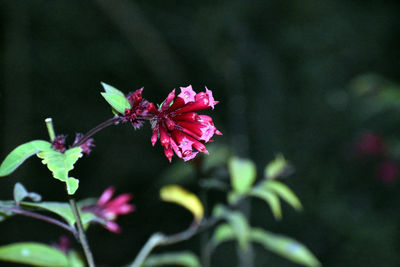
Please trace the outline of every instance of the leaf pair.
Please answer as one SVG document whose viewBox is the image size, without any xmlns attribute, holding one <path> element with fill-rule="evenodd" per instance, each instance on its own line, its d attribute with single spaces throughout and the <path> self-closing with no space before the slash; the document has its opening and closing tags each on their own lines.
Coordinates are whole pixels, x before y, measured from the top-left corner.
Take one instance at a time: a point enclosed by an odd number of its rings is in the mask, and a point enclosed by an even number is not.
<svg viewBox="0 0 400 267">
<path fill-rule="evenodd" d="M 240 242 L 243 235 L 247 235 L 248 242 L 253 242 L 262 245 L 265 249 L 292 261 L 306 266 L 315 267 L 321 265 L 317 259 L 304 245 L 293 239 L 285 236 L 272 233 L 259 228 L 252 228 L 248 227 L 246 233 L 238 232 L 239 228 L 237 226 L 242 219 L 243 221 L 244 215 L 243 218 L 239 220 L 234 224 L 231 222 L 222 224 L 217 227 L 214 233 L 211 241 L 214 248 L 224 242 L 231 241 L 236 239 L 239 243 L 239 247 L 241 247 Z"/>
<path fill-rule="evenodd" d="M 101 94 L 112 108 L 115 115 L 116 114 L 125 114 L 125 110 L 127 109 L 131 109 L 131 106 L 129 102 L 123 93 L 119 90 L 109 85 L 102 82 L 103 83 L 101 83 L 105 91 L 101 93 Z"/>
</svg>

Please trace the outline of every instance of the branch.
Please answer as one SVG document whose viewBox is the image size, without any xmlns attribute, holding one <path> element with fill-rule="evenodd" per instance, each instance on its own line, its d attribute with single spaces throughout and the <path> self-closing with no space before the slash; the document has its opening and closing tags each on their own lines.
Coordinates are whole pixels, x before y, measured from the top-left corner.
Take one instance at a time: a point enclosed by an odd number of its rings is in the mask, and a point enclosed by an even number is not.
<svg viewBox="0 0 400 267">
<path fill-rule="evenodd" d="M 7 210 L 16 214 L 40 220 L 56 225 L 70 232 L 78 239 L 78 232 L 72 227 L 56 219 L 40 214 L 22 209 L 18 207 L 0 207 L 4 210 Z"/>
</svg>

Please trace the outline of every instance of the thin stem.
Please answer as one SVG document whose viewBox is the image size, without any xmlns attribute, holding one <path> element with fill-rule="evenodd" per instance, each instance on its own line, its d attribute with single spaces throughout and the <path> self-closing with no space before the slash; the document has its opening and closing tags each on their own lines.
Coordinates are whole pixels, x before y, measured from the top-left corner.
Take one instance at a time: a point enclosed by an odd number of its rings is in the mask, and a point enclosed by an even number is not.
<svg viewBox="0 0 400 267">
<path fill-rule="evenodd" d="M 75 200 L 76 199 L 70 198 L 69 202 L 76 220 L 76 224 L 78 229 L 79 236 L 79 240 L 82 246 L 87 261 L 89 265 L 89 267 L 95 267 L 94 259 L 87 240 L 83 227 L 82 222 L 77 205 Z"/>
<path fill-rule="evenodd" d="M 17 207 L 0 207 L 4 210 L 7 210 L 16 214 L 36 219 L 44 221 L 58 226 L 70 232 L 77 238 L 78 238 L 78 233 L 75 229 L 64 223 L 60 221 L 50 217 L 40 214 L 25 210 L 21 209 Z"/>
<path fill-rule="evenodd" d="M 50 139 L 51 142 L 53 142 L 55 138 L 55 133 L 53 124 L 52 119 L 53 118 L 46 118 L 45 121 L 48 132 Z"/>
<path fill-rule="evenodd" d="M 182 232 L 173 235 L 167 236 L 161 233 L 156 233 L 152 235 L 143 247 L 134 261 L 129 267 L 140 267 L 144 262 L 153 249 L 158 246 L 168 245 L 180 242 L 186 240 L 190 238 L 197 233 L 199 228 L 199 224 L 193 223 L 188 229 Z"/>
<path fill-rule="evenodd" d="M 108 120 L 101 123 L 95 127 L 85 134 L 81 140 L 72 147 L 77 147 L 83 144 L 84 143 L 96 133 L 101 130 L 107 127 L 115 124 L 121 121 L 121 117 L 116 116 Z"/>
</svg>

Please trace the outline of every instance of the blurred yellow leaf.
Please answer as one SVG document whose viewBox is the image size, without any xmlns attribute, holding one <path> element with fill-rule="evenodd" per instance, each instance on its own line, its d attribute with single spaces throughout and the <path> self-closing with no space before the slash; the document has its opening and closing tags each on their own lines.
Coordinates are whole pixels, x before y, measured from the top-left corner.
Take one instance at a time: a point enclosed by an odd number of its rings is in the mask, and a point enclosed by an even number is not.
<svg viewBox="0 0 400 267">
<path fill-rule="evenodd" d="M 161 188 L 160 192 L 160 196 L 163 201 L 169 202 L 173 202 L 188 209 L 193 215 L 197 222 L 201 221 L 204 215 L 204 209 L 202 204 L 198 197 L 194 194 L 177 185 L 169 185 Z"/>
</svg>

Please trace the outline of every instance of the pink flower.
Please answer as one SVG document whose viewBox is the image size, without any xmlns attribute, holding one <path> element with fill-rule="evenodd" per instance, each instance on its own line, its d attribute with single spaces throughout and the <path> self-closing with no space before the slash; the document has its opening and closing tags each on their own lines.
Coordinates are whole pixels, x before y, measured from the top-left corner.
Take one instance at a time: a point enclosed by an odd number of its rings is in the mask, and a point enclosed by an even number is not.
<svg viewBox="0 0 400 267">
<path fill-rule="evenodd" d="M 379 165 L 377 174 L 378 178 L 384 182 L 389 183 L 394 181 L 397 180 L 399 174 L 400 174 L 398 166 L 393 162 L 389 160 L 385 160 Z"/>
<path fill-rule="evenodd" d="M 72 242 L 71 241 L 67 236 L 63 235 L 62 237 L 61 235 L 58 241 L 53 243 L 52 246 L 61 251 L 65 253 L 67 253 L 71 250 L 72 246 Z"/>
<path fill-rule="evenodd" d="M 53 149 L 59 152 L 64 153 L 66 149 L 66 136 L 64 135 L 59 135 L 55 137 L 56 138 L 52 141 L 52 145 L 51 143 Z"/>
<path fill-rule="evenodd" d="M 82 153 L 89 155 L 93 149 L 91 148 L 95 146 L 94 143 L 94 139 L 92 138 L 90 138 L 88 139 L 80 145 L 81 149 L 82 149 Z M 84 135 L 80 133 L 76 133 L 76 135 L 75 139 L 73 143 L 73 147 L 81 141 L 84 136 Z"/>
<path fill-rule="evenodd" d="M 382 154 L 383 154 L 385 145 L 383 139 L 378 135 L 370 132 L 367 132 L 363 133 L 359 141 L 357 142 L 356 147 L 360 154 L 366 156 L 378 156 Z"/>
<path fill-rule="evenodd" d="M 200 152 L 209 154 L 204 144 L 210 142 L 214 134 L 223 135 L 214 125 L 212 118 L 206 115 L 198 115 L 195 111 L 212 108 L 219 102 L 214 100 L 211 90 L 206 89 L 206 92 L 195 93 L 191 86 L 180 88 L 181 92 L 175 100 L 175 89 L 170 93 L 158 109 L 154 111 L 151 121 L 153 132 L 151 139 L 153 147 L 159 138 L 161 144 L 164 148 L 164 153 L 170 162 L 174 153 L 180 158 L 182 158 L 186 161 L 194 158 Z"/>
<path fill-rule="evenodd" d="M 153 112 L 153 114 L 156 110 L 154 104 L 147 101 L 143 99 L 142 94 L 143 88 L 141 88 L 132 93 L 130 93 L 127 97 L 128 100 L 131 105 L 131 109 L 127 109 L 125 110 L 125 114 L 122 118 L 122 121 L 126 122 L 127 121 L 131 122 L 131 123 L 135 130 L 140 128 L 144 125 L 144 120 L 148 119 L 149 115 L 149 112 Z"/>
<path fill-rule="evenodd" d="M 98 200 L 96 205 L 88 206 L 82 208 L 83 211 L 88 211 L 93 213 L 97 216 L 105 220 L 106 224 L 105 228 L 112 232 L 117 233 L 121 233 L 121 228 L 115 221 L 119 215 L 124 215 L 132 212 L 135 210 L 135 206 L 128 203 L 132 198 L 132 194 L 126 193 L 120 195 L 113 199 L 112 198 L 115 191 L 115 187 L 108 187 L 102 194 Z"/>
</svg>

